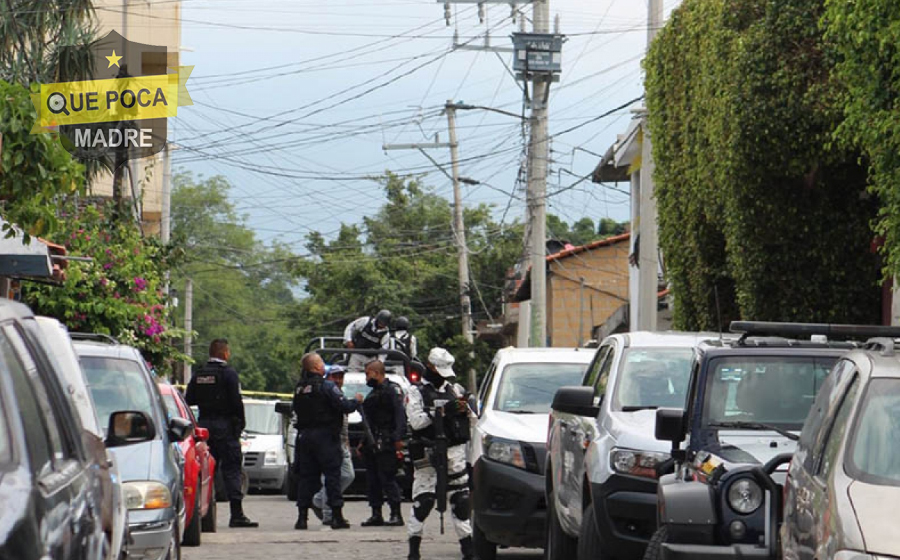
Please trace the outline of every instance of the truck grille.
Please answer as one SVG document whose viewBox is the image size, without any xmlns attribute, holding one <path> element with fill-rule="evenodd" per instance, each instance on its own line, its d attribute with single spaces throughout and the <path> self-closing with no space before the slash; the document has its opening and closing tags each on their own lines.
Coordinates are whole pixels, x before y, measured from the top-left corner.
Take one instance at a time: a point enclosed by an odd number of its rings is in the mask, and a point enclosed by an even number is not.
<svg viewBox="0 0 900 560">
<path fill-rule="evenodd" d="M 244 453 L 243 460 L 243 467 L 253 467 L 261 464 L 261 453 L 257 452 L 250 452 L 248 453 Z"/>
</svg>

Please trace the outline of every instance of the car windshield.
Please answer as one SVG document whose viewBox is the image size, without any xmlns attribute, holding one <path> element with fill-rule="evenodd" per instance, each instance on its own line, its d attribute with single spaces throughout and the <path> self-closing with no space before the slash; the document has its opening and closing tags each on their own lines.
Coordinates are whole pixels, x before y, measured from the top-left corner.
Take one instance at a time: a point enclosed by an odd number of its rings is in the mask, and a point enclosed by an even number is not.
<svg viewBox="0 0 900 560">
<path fill-rule="evenodd" d="M 346 398 L 353 399 L 358 392 L 364 395 L 368 395 L 371 390 L 364 382 L 358 383 L 347 383 L 345 382 L 342 388 L 343 393 Z"/>
<path fill-rule="evenodd" d="M 855 433 L 852 439 L 848 456 L 853 476 L 869 483 L 880 485 L 900 486 L 900 446 L 896 446 L 896 437 L 900 430 L 900 379 L 874 379 L 870 383 L 855 426 Z"/>
<path fill-rule="evenodd" d="M 275 410 L 275 402 L 257 403 L 250 403 L 244 402 L 246 422 L 245 432 L 253 434 L 282 434 L 282 423 L 281 416 Z"/>
<path fill-rule="evenodd" d="M 105 433 L 109 423 L 109 416 L 116 411 L 141 411 L 153 419 L 152 395 L 144 372 L 138 363 L 130 360 L 101 357 L 81 357 L 81 364 L 87 378 L 94 403 Z"/>
<path fill-rule="evenodd" d="M 518 363 L 508 365 L 504 368 L 494 403 L 494 410 L 512 413 L 527 414 L 540 414 L 549 413 L 551 402 L 558 388 L 568 385 L 576 385 L 580 383 L 587 365 L 582 363 Z"/>
<path fill-rule="evenodd" d="M 679 408 L 684 407 L 690 376 L 693 353 L 692 348 L 632 348 L 625 352 L 614 395 L 613 410 L 637 410 L 650 408 L 669 407 Z"/>
<path fill-rule="evenodd" d="M 800 431 L 819 388 L 837 359 L 836 357 L 810 356 L 773 357 L 768 356 L 719 357 L 711 362 L 707 382 L 704 409 L 705 424 L 741 422 L 771 425 L 782 429 Z"/>
<path fill-rule="evenodd" d="M 162 396 L 165 404 L 167 413 L 169 418 L 184 418 L 176 402 L 175 396 L 171 394 L 163 394 Z"/>
</svg>

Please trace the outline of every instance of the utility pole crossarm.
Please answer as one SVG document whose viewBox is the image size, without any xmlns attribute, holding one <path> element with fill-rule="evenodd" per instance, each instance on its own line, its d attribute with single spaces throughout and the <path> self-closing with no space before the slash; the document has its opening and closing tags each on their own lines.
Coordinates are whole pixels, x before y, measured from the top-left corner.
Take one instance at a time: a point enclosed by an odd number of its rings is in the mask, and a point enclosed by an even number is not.
<svg viewBox="0 0 900 560">
<path fill-rule="evenodd" d="M 427 149 L 450 148 L 453 146 L 449 143 L 411 143 L 409 144 L 383 144 L 382 148 L 384 151 L 393 150 Z"/>
</svg>

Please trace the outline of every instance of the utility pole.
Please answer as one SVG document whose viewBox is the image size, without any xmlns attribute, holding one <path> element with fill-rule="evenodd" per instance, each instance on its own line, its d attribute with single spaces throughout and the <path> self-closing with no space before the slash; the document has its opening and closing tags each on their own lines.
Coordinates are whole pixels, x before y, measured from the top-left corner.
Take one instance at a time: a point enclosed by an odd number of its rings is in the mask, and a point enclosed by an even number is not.
<svg viewBox="0 0 900 560">
<path fill-rule="evenodd" d="M 652 156 L 652 143 L 646 113 L 643 118 L 642 129 L 643 136 L 640 175 L 640 223 L 638 233 L 640 237 L 640 257 L 638 277 L 638 296 L 639 302 L 637 324 L 639 330 L 657 330 L 657 317 L 659 278 L 658 215 L 654 189 L 653 175 L 655 166 Z M 663 0 L 650 0 L 648 6 L 647 50 L 648 50 L 663 22 Z"/>
<path fill-rule="evenodd" d="M 184 343 L 184 354 L 190 357 L 192 354 L 192 347 L 193 343 L 192 338 L 192 323 L 193 287 L 192 278 L 187 278 L 185 284 L 185 300 L 184 323 L 185 332 Z M 187 359 L 183 365 L 183 381 L 186 386 L 191 380 L 191 367 L 190 363 Z"/>
<path fill-rule="evenodd" d="M 461 313 L 461 328 L 463 337 L 470 346 L 474 343 L 473 328 L 469 290 L 470 280 L 469 276 L 468 255 L 463 212 L 464 208 L 461 194 L 458 158 L 458 143 L 456 133 L 456 114 L 457 106 L 449 99 L 444 107 L 448 119 L 449 137 L 450 143 L 440 143 L 436 135 L 435 142 L 431 143 L 396 144 L 383 144 L 383 150 L 410 149 L 417 149 L 451 180 L 453 185 L 454 203 L 453 231 L 458 253 L 458 261 L 459 297 Z M 447 173 L 446 169 L 442 166 L 424 150 L 428 149 L 449 147 L 451 156 L 451 174 Z M 467 373 L 469 389 L 474 393 L 477 389 L 476 371 L 471 368 Z M 463 179 L 467 182 L 478 183 L 468 179 Z M 474 358 L 474 351 L 469 355 Z"/>
<path fill-rule="evenodd" d="M 166 142 L 164 149 L 164 164 L 162 180 L 161 222 L 160 225 L 160 238 L 163 245 L 168 245 L 170 241 L 171 230 L 171 156 L 170 143 Z"/>
<path fill-rule="evenodd" d="M 530 225 L 531 237 L 529 241 L 531 273 L 531 334 L 529 347 L 543 347 L 547 344 L 546 313 L 546 189 L 547 168 L 549 156 L 548 119 L 547 105 L 551 77 L 543 73 L 535 72 L 532 77 L 531 124 L 528 156 L 527 219 Z M 550 19 L 549 0 L 534 0 L 533 5 L 533 33 L 550 33 Z"/>
</svg>

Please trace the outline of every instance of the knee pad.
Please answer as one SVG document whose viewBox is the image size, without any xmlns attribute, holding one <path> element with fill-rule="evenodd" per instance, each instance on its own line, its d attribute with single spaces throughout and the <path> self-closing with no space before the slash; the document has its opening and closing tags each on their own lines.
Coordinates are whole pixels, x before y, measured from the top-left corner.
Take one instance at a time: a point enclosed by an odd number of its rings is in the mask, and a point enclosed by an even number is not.
<svg viewBox="0 0 900 560">
<path fill-rule="evenodd" d="M 467 492 L 459 492 L 454 494 L 450 498 L 450 502 L 452 506 L 452 514 L 458 519 L 462 521 L 468 521 L 470 514 L 470 494 Z"/>
<path fill-rule="evenodd" d="M 413 516 L 420 522 L 424 522 L 435 504 L 435 495 L 432 493 L 426 493 L 415 497 L 413 503 Z"/>
</svg>

